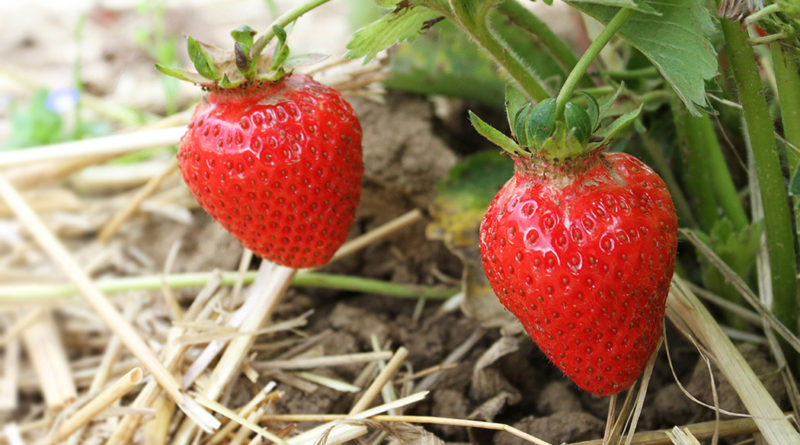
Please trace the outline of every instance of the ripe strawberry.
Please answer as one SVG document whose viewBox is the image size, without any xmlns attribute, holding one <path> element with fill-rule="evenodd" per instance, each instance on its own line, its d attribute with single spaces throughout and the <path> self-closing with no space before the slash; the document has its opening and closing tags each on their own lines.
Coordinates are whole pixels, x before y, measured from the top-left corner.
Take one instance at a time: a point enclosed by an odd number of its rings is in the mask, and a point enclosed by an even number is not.
<svg viewBox="0 0 800 445">
<path fill-rule="evenodd" d="M 677 223 L 672 201 L 663 181 L 649 168 L 632 156 L 620 153 L 600 153 L 596 151 L 567 162 L 549 162 L 539 157 L 516 157 L 515 174 L 498 193 L 487 210 L 480 231 L 480 249 L 485 270 L 493 289 L 501 301 L 522 323 L 526 331 L 553 363 L 582 388 L 598 395 L 611 395 L 630 387 L 641 373 L 660 338 L 667 294 L 674 265 Z"/>
<path fill-rule="evenodd" d="M 218 48 L 188 38 L 188 51 L 198 73 L 156 65 L 166 74 L 201 85 L 208 93 L 195 109 L 188 131 L 182 138 L 178 152 L 179 165 L 185 182 L 202 207 L 246 247 L 263 258 L 291 268 L 314 267 L 325 264 L 344 241 L 351 226 L 360 197 L 360 184 L 363 173 L 360 124 L 353 110 L 337 90 L 323 85 L 302 74 L 286 73 L 284 64 L 290 60 L 285 31 L 278 26 L 258 40 L 254 39 L 256 32 L 244 25 L 231 33 L 236 42 L 233 54 L 227 54 Z M 261 52 L 273 36 L 278 39 L 272 58 L 262 58 Z M 295 61 L 310 59 L 296 56 Z"/>
<path fill-rule="evenodd" d="M 360 125 L 352 109 L 338 91 L 320 84 L 303 74 L 289 74 L 273 82 L 260 81 L 248 82 L 234 88 L 211 88 L 206 98 L 197 106 L 187 132 L 180 143 L 178 157 L 184 180 L 203 208 L 249 249 L 261 257 L 289 267 L 314 267 L 326 263 L 345 239 L 353 221 L 360 196 L 360 183 L 363 172 Z"/>
</svg>

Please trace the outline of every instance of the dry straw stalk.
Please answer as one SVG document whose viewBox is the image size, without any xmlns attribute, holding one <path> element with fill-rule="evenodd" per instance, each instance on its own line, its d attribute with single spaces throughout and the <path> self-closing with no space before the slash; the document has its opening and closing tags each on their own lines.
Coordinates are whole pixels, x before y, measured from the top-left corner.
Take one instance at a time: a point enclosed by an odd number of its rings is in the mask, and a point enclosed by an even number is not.
<svg viewBox="0 0 800 445">
<path fill-rule="evenodd" d="M 753 416 L 753 420 L 768 444 L 773 445 L 800 444 L 800 435 L 794 428 L 737 349 L 712 316 L 681 278 L 674 276 L 667 304 L 669 317 L 677 324 L 684 323 L 711 353 L 719 368 L 734 388 L 747 409 Z"/>
<path fill-rule="evenodd" d="M 9 182 L 0 175 L 0 195 L 43 249 L 76 286 L 86 301 L 103 320 L 112 332 L 119 336 L 122 342 L 142 363 L 150 371 L 161 386 L 173 400 L 205 429 L 211 430 L 217 427 L 217 421 L 198 406 L 193 400 L 182 393 L 179 384 L 131 325 L 108 300 L 83 270 L 64 245 L 46 226 Z"/>
</svg>

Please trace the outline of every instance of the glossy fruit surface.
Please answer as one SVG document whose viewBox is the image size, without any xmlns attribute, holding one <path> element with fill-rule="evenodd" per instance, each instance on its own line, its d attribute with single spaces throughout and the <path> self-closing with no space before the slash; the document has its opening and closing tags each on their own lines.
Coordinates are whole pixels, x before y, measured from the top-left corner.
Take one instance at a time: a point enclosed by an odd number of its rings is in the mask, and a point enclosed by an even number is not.
<svg viewBox="0 0 800 445">
<path fill-rule="evenodd" d="M 289 74 L 274 82 L 251 81 L 233 89 L 211 88 L 207 97 L 198 104 L 187 132 L 182 139 L 178 153 L 180 168 L 185 182 L 202 207 L 249 249 L 261 257 L 288 267 L 315 267 L 326 263 L 346 238 L 358 205 L 363 171 L 360 124 L 353 110 L 337 90 L 323 85 L 302 74 Z"/>
<path fill-rule="evenodd" d="M 498 193 L 487 211 L 481 226 L 480 248 L 486 274 L 498 298 L 522 323 L 526 331 L 553 363 L 582 388 L 598 395 L 611 395 L 630 387 L 639 376 L 659 341 L 676 250 L 677 221 L 672 201 L 663 181 L 652 170 L 632 156 L 621 153 L 595 153 L 579 163 L 560 167 L 517 157 L 515 174 Z"/>
</svg>

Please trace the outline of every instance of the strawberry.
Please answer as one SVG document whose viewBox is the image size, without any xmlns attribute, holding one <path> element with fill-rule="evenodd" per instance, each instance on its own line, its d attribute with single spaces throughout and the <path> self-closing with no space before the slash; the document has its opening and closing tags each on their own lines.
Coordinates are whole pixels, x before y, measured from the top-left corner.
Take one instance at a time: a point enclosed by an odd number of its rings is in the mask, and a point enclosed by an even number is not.
<svg viewBox="0 0 800 445">
<path fill-rule="evenodd" d="M 543 160 L 517 158 L 514 176 L 503 186 L 490 205 L 481 224 L 480 247 L 485 270 L 493 289 L 501 301 L 522 323 L 526 331 L 553 363 L 581 387 L 597 395 L 611 395 L 627 388 L 638 378 L 660 338 L 667 294 L 674 264 L 677 222 L 671 199 L 663 182 L 652 170 L 632 156 L 621 153 L 593 154 L 566 167 L 551 165 Z"/>
<path fill-rule="evenodd" d="M 190 51 L 198 71 L 216 81 L 200 82 L 209 94 L 197 105 L 187 131 L 179 145 L 178 158 L 183 179 L 202 207 L 246 247 L 265 259 L 291 268 L 314 267 L 325 264 L 347 237 L 360 197 L 360 184 L 363 173 L 360 124 L 353 110 L 338 91 L 301 74 L 284 72 L 273 63 L 271 74 L 262 74 L 256 69 L 264 64 L 248 58 L 253 44 L 252 33 L 245 28 L 233 32 L 237 40 L 235 59 L 239 72 L 219 73 L 216 65 L 225 66 L 208 55 L 208 48 L 190 39 Z M 280 39 L 275 57 L 286 58 L 281 30 L 275 29 Z M 196 79 L 180 72 L 182 78 Z"/>
<path fill-rule="evenodd" d="M 489 127 L 475 116 L 470 116 L 477 130 L 509 151 L 515 160 L 515 172 L 494 198 L 484 216 L 480 229 L 480 252 L 486 275 L 498 299 L 520 320 L 525 330 L 552 362 L 579 386 L 595 395 L 612 395 L 630 387 L 639 376 L 659 342 L 677 247 L 677 220 L 672 200 L 662 178 L 630 154 L 603 153 L 608 141 L 604 139 L 591 143 L 591 133 L 599 120 L 596 108 L 589 113 L 568 103 L 562 119 L 555 120 L 555 102 L 550 98 L 534 107 L 523 108 L 511 123 L 517 140 L 512 140 Z M 632 120 L 631 116 L 622 116 L 619 127 Z"/>
</svg>

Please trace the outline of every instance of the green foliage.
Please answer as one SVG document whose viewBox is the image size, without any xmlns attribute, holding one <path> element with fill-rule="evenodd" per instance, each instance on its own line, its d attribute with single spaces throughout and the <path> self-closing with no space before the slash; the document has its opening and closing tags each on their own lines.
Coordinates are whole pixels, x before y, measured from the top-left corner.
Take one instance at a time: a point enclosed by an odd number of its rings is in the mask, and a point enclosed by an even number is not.
<svg viewBox="0 0 800 445">
<path fill-rule="evenodd" d="M 454 166 L 436 186 L 437 195 L 430 209 L 434 222 L 435 231 L 440 235 L 436 238 L 444 239 L 452 247 L 465 247 L 477 245 L 478 227 L 485 211 L 497 191 L 513 173 L 514 163 L 509 157 L 500 155 L 495 151 L 482 151 L 467 157 Z"/>
<path fill-rule="evenodd" d="M 345 56 L 351 58 L 364 58 L 365 63 L 375 57 L 378 52 L 388 48 L 398 42 L 414 38 L 423 31 L 426 23 L 440 16 L 437 12 L 421 7 L 405 7 L 396 9 L 386 14 L 379 20 L 355 32 L 353 39 L 347 45 L 348 51 Z"/>
<path fill-rule="evenodd" d="M 702 2 L 694 0 L 642 0 L 640 4 L 648 4 L 661 15 L 635 11 L 620 30 L 618 35 L 647 57 L 667 81 L 692 114 L 697 115 L 708 106 L 705 96 L 705 81 L 717 74 L 716 53 L 708 38 L 714 29 L 710 14 Z M 570 4 L 603 22 L 608 23 L 618 10 L 614 7 L 573 1 Z"/>
<path fill-rule="evenodd" d="M 50 93 L 47 89 L 39 89 L 34 94 L 26 108 L 22 108 L 16 104 L 12 107 L 11 114 L 12 133 L 10 139 L 1 146 L 5 149 L 13 149 L 31 146 L 43 145 L 58 142 L 63 139 L 63 122 L 60 115 L 47 107 L 47 99 Z"/>
<path fill-rule="evenodd" d="M 708 235 L 699 231 L 694 231 L 697 236 L 712 249 L 717 256 L 723 261 L 738 275 L 746 280 L 750 277 L 764 230 L 763 220 L 737 231 L 731 221 L 725 217 L 716 221 Z M 738 292 L 711 262 L 705 256 L 700 256 L 701 278 L 704 286 L 712 292 L 734 302 L 741 301 Z M 734 324 L 739 322 L 731 319 Z"/>
<path fill-rule="evenodd" d="M 477 132 L 490 141 L 504 150 L 512 154 L 522 155 L 526 154 L 513 139 L 510 138 L 481 119 L 471 111 L 469 113 L 470 122 Z"/>
<path fill-rule="evenodd" d="M 205 78 L 212 81 L 217 81 L 221 79 L 221 75 L 216 63 L 207 52 L 193 37 L 189 36 L 187 39 L 187 51 L 192 62 L 199 74 Z"/>
<path fill-rule="evenodd" d="M 647 4 L 647 2 L 640 0 L 639 1 L 635 0 L 571 0 L 571 3 L 578 4 L 590 4 L 616 8 L 629 8 L 645 14 L 662 15 L 658 10 Z"/>
<path fill-rule="evenodd" d="M 178 64 L 177 36 L 168 30 L 165 20 L 165 6 L 166 0 L 140 0 L 136 10 L 148 19 L 145 25 L 136 28 L 134 36 L 136 44 L 149 55 L 157 65 L 166 66 Z M 178 82 L 176 78 L 162 76 L 161 80 L 165 94 L 167 114 L 171 114 L 177 111 Z"/>
<path fill-rule="evenodd" d="M 389 88 L 429 95 L 441 95 L 462 98 L 500 107 L 502 103 L 503 82 L 498 76 L 494 65 L 487 56 L 477 49 L 472 42 L 449 21 L 442 21 L 411 43 L 400 43 L 393 51 L 389 66 L 391 75 L 384 83 Z M 470 84 L 469 88 L 463 87 Z"/>
</svg>

